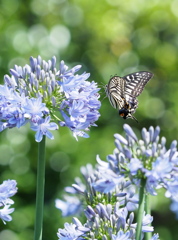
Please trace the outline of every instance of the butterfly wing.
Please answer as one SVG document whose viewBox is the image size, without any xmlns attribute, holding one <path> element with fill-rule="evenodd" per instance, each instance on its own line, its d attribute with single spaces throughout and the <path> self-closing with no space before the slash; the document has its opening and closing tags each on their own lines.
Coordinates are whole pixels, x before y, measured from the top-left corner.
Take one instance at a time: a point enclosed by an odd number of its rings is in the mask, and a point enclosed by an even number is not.
<svg viewBox="0 0 178 240">
<path fill-rule="evenodd" d="M 105 90 L 111 104 L 114 108 L 118 108 L 121 109 L 124 105 L 124 103 L 125 87 L 126 81 L 124 79 L 118 76 L 115 76 L 111 78 L 109 82 L 106 86 Z"/>
<path fill-rule="evenodd" d="M 127 75 L 122 78 L 125 79 L 126 83 L 126 93 L 132 95 L 134 97 L 135 97 L 139 96 L 142 92 L 144 88 L 147 83 L 153 76 L 153 74 L 149 72 L 143 71 L 139 72 L 138 72 Z"/>
<path fill-rule="evenodd" d="M 122 78 L 126 81 L 125 92 L 125 96 L 126 100 L 130 105 L 133 112 L 133 114 L 138 106 L 138 100 L 135 98 L 141 94 L 144 88 L 147 83 L 153 76 L 153 74 L 149 72 L 143 71 L 140 72 L 138 72 L 127 75 Z"/>
</svg>

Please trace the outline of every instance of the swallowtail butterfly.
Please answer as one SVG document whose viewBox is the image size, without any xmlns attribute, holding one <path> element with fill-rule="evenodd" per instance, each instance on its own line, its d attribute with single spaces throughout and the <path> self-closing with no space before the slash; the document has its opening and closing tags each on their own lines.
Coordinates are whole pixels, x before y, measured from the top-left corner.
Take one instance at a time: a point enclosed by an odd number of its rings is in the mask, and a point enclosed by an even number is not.
<svg viewBox="0 0 178 240">
<path fill-rule="evenodd" d="M 137 119 L 132 115 L 135 113 L 136 109 L 138 106 L 138 101 L 136 97 L 140 95 L 144 88 L 146 84 L 153 76 L 153 74 L 149 72 L 143 71 L 142 71 L 130 74 L 123 77 L 115 76 L 111 78 L 105 88 L 106 93 L 112 106 L 119 109 L 119 115 L 125 119 L 130 118 L 131 118 L 137 121 Z"/>
</svg>

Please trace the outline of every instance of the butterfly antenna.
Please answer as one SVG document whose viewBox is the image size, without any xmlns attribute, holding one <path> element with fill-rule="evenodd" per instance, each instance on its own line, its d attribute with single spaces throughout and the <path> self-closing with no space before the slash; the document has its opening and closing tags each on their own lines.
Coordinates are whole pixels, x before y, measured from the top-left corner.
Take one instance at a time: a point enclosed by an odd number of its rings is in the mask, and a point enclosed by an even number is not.
<svg viewBox="0 0 178 240">
<path fill-rule="evenodd" d="M 98 87 L 104 88 L 106 84 L 105 84 L 101 82 L 99 82 L 98 85 Z"/>
<path fill-rule="evenodd" d="M 138 124 L 138 120 L 132 115 L 131 114 L 132 117 L 130 118 L 134 119 Z"/>
<path fill-rule="evenodd" d="M 102 102 L 106 97 L 107 99 L 107 96 L 103 96 L 105 97 L 101 97 L 103 98 L 99 100 Z"/>
</svg>

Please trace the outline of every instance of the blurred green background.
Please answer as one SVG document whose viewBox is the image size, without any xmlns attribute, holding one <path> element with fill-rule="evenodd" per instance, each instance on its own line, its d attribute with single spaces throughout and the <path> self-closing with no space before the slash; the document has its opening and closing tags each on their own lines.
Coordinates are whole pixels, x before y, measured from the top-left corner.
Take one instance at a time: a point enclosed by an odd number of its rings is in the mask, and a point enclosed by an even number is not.
<svg viewBox="0 0 178 240">
<path fill-rule="evenodd" d="M 161 136 L 167 137 L 167 148 L 171 141 L 178 138 L 178 109 L 177 105 L 178 99 L 178 0 L 129 0 L 125 1 L 113 0 L 95 1 L 75 0 L 71 1 L 63 0 L 25 0 L 0 0 L 0 69 L 1 83 L 3 83 L 3 77 L 15 64 L 22 65 L 28 64 L 30 56 L 36 57 L 40 55 L 45 60 L 51 59 L 54 54 L 57 58 L 57 62 L 63 60 L 71 67 L 77 64 L 83 64 L 83 70 L 91 73 L 90 80 L 96 80 L 100 87 L 102 106 L 100 111 L 101 115 L 96 127 L 91 128 L 89 140 L 80 138 L 77 143 L 67 128 L 62 128 L 54 133 L 55 141 L 47 140 L 44 230 L 43 240 L 53 240 L 57 239 L 56 233 L 58 228 L 62 228 L 65 221 L 72 221 L 69 219 L 62 219 L 60 211 L 55 209 L 54 202 L 55 198 L 62 197 L 63 188 L 72 184 L 74 177 L 79 176 L 80 166 L 90 163 L 94 164 L 98 153 L 103 161 L 107 155 L 111 154 L 114 148 L 113 134 L 117 132 L 123 133 L 123 125 L 126 121 L 138 133 L 144 127 L 160 125 L 161 129 Z M 7 179 L 16 179 L 18 183 L 18 194 L 14 197 L 16 210 L 12 215 L 13 221 L 5 225 L 0 221 L 0 239 L 5 240 L 33 240 L 33 226 L 34 222 L 36 179 L 37 144 L 34 140 L 34 134 L 27 126 L 20 129 L 13 129 L 4 131 L 0 135 L 0 182 Z M 135 115 L 138 120 L 139 124 L 132 120 L 125 121 L 119 117 L 117 111 L 111 107 L 105 95 L 103 86 L 107 83 L 111 76 L 116 74 L 122 76 L 139 70 L 147 70 L 154 73 L 154 77 L 148 84 L 139 99 L 139 107 Z M 174 214 L 170 212 L 169 207 L 170 201 L 164 197 L 164 191 L 158 197 L 154 197 L 152 201 L 155 231 L 159 233 L 162 240 L 178 240 L 178 235 Z"/>
</svg>

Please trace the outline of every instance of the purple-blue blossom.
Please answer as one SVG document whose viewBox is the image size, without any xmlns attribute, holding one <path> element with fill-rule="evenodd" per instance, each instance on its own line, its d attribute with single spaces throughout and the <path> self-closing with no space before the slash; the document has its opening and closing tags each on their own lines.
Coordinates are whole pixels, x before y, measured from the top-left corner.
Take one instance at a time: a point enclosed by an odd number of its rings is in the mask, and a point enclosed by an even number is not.
<svg viewBox="0 0 178 240">
<path fill-rule="evenodd" d="M 142 139 L 139 139 L 129 125 L 124 124 L 124 130 L 126 134 L 125 138 L 119 134 L 115 134 L 115 143 L 116 147 L 111 155 L 106 156 L 107 161 L 103 161 L 97 156 L 97 164 L 94 168 L 89 164 L 81 168 L 81 172 L 83 176 L 83 180 L 79 178 L 75 178 L 75 183 L 65 189 L 67 193 L 77 197 L 79 204 L 81 201 L 83 208 L 79 214 L 85 213 L 86 220 L 82 227 L 90 229 L 84 234 L 77 237 L 74 233 L 76 239 L 120 239 L 136 239 L 137 223 L 134 216 L 134 211 L 139 207 L 139 198 L 138 194 L 140 186 L 140 182 L 143 178 L 146 182 L 146 187 L 145 191 L 153 195 L 157 195 L 157 188 L 164 187 L 166 190 L 165 196 L 174 199 L 178 197 L 178 182 L 177 178 L 178 174 L 178 161 L 177 142 L 173 141 L 169 149 L 165 147 L 166 140 L 164 137 L 160 138 L 160 127 L 150 127 L 147 131 L 144 127 L 141 132 Z M 154 218 L 150 215 L 143 212 L 141 221 L 139 223 L 142 239 L 147 233 L 151 233 L 155 230 L 151 225 Z M 58 207 L 64 214 L 70 212 L 70 200 L 68 203 L 60 199 Z M 154 234 L 149 240 L 159 240 L 158 234 Z M 58 233 L 62 234 L 63 229 L 59 229 Z M 79 227 L 75 227 L 75 231 L 79 231 Z M 65 239 L 72 239 L 68 237 Z"/>
<path fill-rule="evenodd" d="M 26 65 L 23 67 L 15 65 L 14 69 L 10 69 L 11 76 L 5 75 L 4 78 L 4 85 L 0 85 L 0 132 L 7 128 L 19 127 L 19 128 L 28 123 L 30 124 L 32 130 L 37 131 L 35 138 L 37 142 L 41 141 L 44 135 L 53 140 L 52 130 L 57 130 L 59 126 L 67 126 L 73 133 L 76 139 L 80 136 L 83 137 L 89 137 L 88 133 L 90 126 L 96 126 L 95 122 L 97 121 L 100 115 L 98 111 L 100 107 L 99 94 L 99 89 L 94 81 L 88 81 L 90 74 L 88 73 L 77 74 L 75 73 L 81 69 L 81 65 L 78 65 L 68 70 L 68 68 L 62 60 L 61 62 L 58 71 L 56 67 L 56 58 L 54 57 L 46 62 L 39 56 L 36 58 L 30 57 L 30 65 Z"/>
<path fill-rule="evenodd" d="M 123 207 L 117 202 L 110 204 L 104 204 L 100 203 L 93 207 L 88 205 L 84 211 L 87 221 L 82 225 L 80 221 L 76 218 L 73 218 L 73 223 L 70 224 L 65 222 L 64 229 L 58 229 L 57 235 L 59 239 L 66 239 L 70 240 L 79 239 L 101 239 L 99 238 L 106 239 L 135 239 L 135 230 L 138 224 L 134 220 L 134 212 L 129 213 L 126 207 Z M 153 232 L 153 227 L 149 226 L 153 219 L 150 215 L 146 214 L 148 215 L 144 215 L 142 227 L 142 233 L 144 236 L 144 232 Z"/>
<path fill-rule="evenodd" d="M 132 240 L 130 237 L 130 232 L 126 232 L 126 234 L 124 231 L 120 230 L 116 235 L 114 234 L 112 234 L 112 238 L 110 239 L 115 240 Z"/>
<path fill-rule="evenodd" d="M 56 199 L 55 204 L 56 208 L 61 210 L 62 212 L 62 216 L 65 217 L 70 216 L 79 215 L 80 213 L 83 209 L 82 202 L 75 196 L 64 196 L 65 201 L 58 199 Z"/>
<path fill-rule="evenodd" d="M 134 240 L 136 236 L 137 221 L 135 221 L 134 212 L 132 212 L 138 208 L 139 201 L 137 192 L 139 184 L 139 179 L 135 180 L 139 170 L 142 175 L 142 169 L 144 175 L 146 167 L 142 165 L 140 157 L 141 154 L 138 148 L 138 156 L 133 153 L 136 149 L 135 144 L 136 138 L 133 133 L 125 140 L 121 137 L 117 135 L 117 139 L 121 139 L 122 143 L 120 145 L 123 152 L 117 149 L 114 150 L 113 155 L 109 155 L 107 158 L 107 162 L 103 161 L 97 155 L 97 160 L 98 164 L 93 168 L 90 163 L 80 169 L 83 176 L 83 180 L 79 178 L 75 178 L 75 183 L 70 187 L 65 188 L 66 193 L 70 194 L 67 198 L 64 196 L 65 201 L 61 200 L 56 200 L 56 207 L 61 210 L 63 216 L 67 216 L 72 213 L 76 215 L 78 207 L 82 206 L 79 217 L 82 213 L 85 215 L 86 219 L 85 223 L 80 227 L 72 224 L 71 225 L 67 224 L 67 228 L 57 230 L 59 239 L 105 239 L 130 239 Z M 150 214 L 144 214 L 143 216 L 141 229 L 143 238 L 147 232 L 152 233 L 154 229 L 151 225 L 153 218 Z M 123 142 L 129 148 L 128 142 L 133 149 L 129 149 L 135 158 L 131 157 L 128 158 L 128 154 L 124 154 L 125 146 L 122 147 Z M 144 140 L 140 143 L 143 151 L 147 150 L 144 145 Z M 158 239 L 158 235 L 154 235 L 150 240 L 154 240 Z M 134 160 L 138 160 L 136 166 L 134 166 Z M 83 229 L 89 229 L 85 232 L 79 232 Z M 129 131 L 129 127 L 127 127 L 127 131 Z M 132 168 L 132 171 L 128 168 Z M 72 194 L 75 197 L 71 197 Z M 71 232 L 69 233 L 69 228 Z"/>
<path fill-rule="evenodd" d="M 83 213 L 86 217 L 86 221 L 81 227 L 80 223 L 77 227 L 76 223 L 72 224 L 65 224 L 64 229 L 59 229 L 57 234 L 60 239 L 98 239 L 102 237 L 102 239 L 118 239 L 118 237 L 125 239 L 135 239 L 135 236 L 137 224 L 134 219 L 134 215 L 133 210 L 137 209 L 138 205 L 138 197 L 135 191 L 135 186 L 129 181 L 123 179 L 123 176 L 118 177 L 118 175 L 108 168 L 110 166 L 106 162 L 102 161 L 97 157 L 98 162 L 102 165 L 100 169 L 97 165 L 95 169 L 89 164 L 85 167 L 81 167 L 81 172 L 85 181 L 84 182 L 79 178 L 75 178 L 75 184 L 72 184 L 72 187 L 66 187 L 65 190 L 70 196 L 64 195 L 64 200 L 56 199 L 56 207 L 61 210 L 63 216 L 68 216 L 73 213 L 75 216 Z M 142 235 L 146 232 L 153 232 L 153 227 L 149 226 L 153 219 L 149 214 L 143 216 L 142 231 Z M 107 181 L 100 183 L 100 179 L 106 179 L 110 177 L 112 181 L 118 181 L 115 184 L 114 191 L 109 191 L 111 185 Z M 96 185 L 103 187 L 105 189 L 104 195 L 102 189 L 96 187 Z M 85 232 L 80 232 L 83 228 L 88 230 Z M 108 175 L 104 177 L 106 174 L 106 170 Z M 107 187 L 109 187 L 108 191 L 106 191 Z M 77 220 L 75 217 L 75 223 Z M 77 210 L 80 209 L 80 212 Z"/>
<path fill-rule="evenodd" d="M 110 188 L 110 191 L 113 191 L 118 185 L 118 183 L 113 181 L 113 178 L 122 177 L 123 178 L 128 177 L 132 183 L 138 186 L 142 177 L 146 178 L 146 191 L 152 195 L 157 195 L 157 189 L 163 187 L 166 191 L 165 196 L 173 199 L 174 200 L 178 199 L 178 160 L 177 141 L 171 141 L 170 149 L 166 149 L 165 145 L 166 141 L 165 137 L 160 138 L 160 127 L 153 128 L 152 125 L 147 131 L 144 127 L 141 132 L 142 137 L 143 138 L 139 140 L 136 135 L 132 129 L 128 124 L 124 124 L 124 130 L 126 135 L 125 139 L 121 134 L 115 134 L 115 142 L 116 148 L 113 153 L 107 157 L 107 162 L 103 163 L 99 158 L 97 159 L 99 166 L 98 168 L 100 172 L 102 177 L 97 181 L 98 184 L 95 183 L 96 190 L 104 193 Z M 112 170 L 113 174 L 109 174 Z M 107 183 L 106 180 L 106 174 L 107 176 Z M 113 177 L 115 173 L 117 175 Z M 103 184 L 105 181 L 105 187 Z M 112 182 L 112 189 L 111 187 Z"/>
<path fill-rule="evenodd" d="M 1 184 L 0 185 L 0 201 L 1 203 L 5 203 L 7 200 L 8 199 L 16 194 L 17 190 L 16 184 L 17 186 L 17 184 L 15 180 L 6 180 Z"/>
<path fill-rule="evenodd" d="M 6 221 L 11 221 L 12 219 L 13 218 L 9 215 L 14 211 L 14 208 L 10 208 L 14 201 L 9 198 L 15 195 L 17 191 L 17 187 L 16 186 L 17 184 L 15 180 L 5 180 L 0 186 L 0 217 L 4 223 L 5 225 L 6 223 Z"/>
<path fill-rule="evenodd" d="M 54 137 L 50 131 L 48 130 L 56 130 L 58 129 L 58 125 L 56 123 L 52 122 L 49 121 L 51 120 L 50 116 L 49 116 L 44 119 L 43 118 L 38 121 L 38 124 L 32 122 L 31 125 L 31 129 L 34 131 L 36 131 L 35 138 L 36 141 L 39 142 L 42 140 L 43 136 L 44 135 L 45 135 L 50 139 L 54 139 Z"/>
<path fill-rule="evenodd" d="M 115 186 L 119 184 L 121 181 L 121 179 L 119 178 L 106 179 L 108 178 L 104 179 L 101 179 L 97 181 L 94 183 L 93 184 L 94 189 L 99 192 L 106 193 L 111 192 L 115 190 Z"/>
<path fill-rule="evenodd" d="M 158 234 L 154 234 L 150 240 L 159 240 L 159 235 Z"/>
<path fill-rule="evenodd" d="M 90 231 L 88 230 L 90 229 L 83 226 L 82 225 L 78 219 L 75 218 L 73 219 L 74 223 L 68 224 L 70 223 L 65 223 L 64 225 L 64 229 L 58 229 L 58 234 L 57 232 L 58 239 L 63 240 L 73 240 L 80 239 L 79 237 L 83 236 L 84 237 L 86 232 Z M 81 239 L 83 239 L 82 237 Z"/>
</svg>

